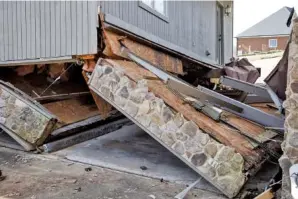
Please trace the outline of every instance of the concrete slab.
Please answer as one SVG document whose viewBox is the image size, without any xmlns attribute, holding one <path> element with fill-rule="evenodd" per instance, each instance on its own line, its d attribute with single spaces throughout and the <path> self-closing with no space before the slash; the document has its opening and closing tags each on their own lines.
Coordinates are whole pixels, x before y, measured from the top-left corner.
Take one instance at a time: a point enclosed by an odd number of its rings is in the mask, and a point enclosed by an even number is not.
<svg viewBox="0 0 298 199">
<path fill-rule="evenodd" d="M 55 154 L 70 160 L 89 164 L 112 169 L 144 176 L 154 178 L 161 179 L 181 184 L 190 184 L 199 178 L 198 174 L 190 168 L 142 130 L 135 125 L 130 125 L 108 134 L 85 142 L 68 148 L 54 153 Z M 195 187 L 202 189 L 218 193 L 220 193 L 215 187 L 205 180 L 203 178 L 200 183 Z M 141 169 L 142 166 L 147 167 L 146 171 Z"/>
</svg>

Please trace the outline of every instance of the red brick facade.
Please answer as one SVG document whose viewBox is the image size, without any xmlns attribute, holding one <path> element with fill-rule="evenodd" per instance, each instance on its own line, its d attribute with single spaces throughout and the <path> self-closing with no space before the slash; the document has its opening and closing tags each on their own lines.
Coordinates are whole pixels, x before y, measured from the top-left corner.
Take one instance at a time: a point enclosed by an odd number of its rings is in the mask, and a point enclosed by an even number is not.
<svg viewBox="0 0 298 199">
<path fill-rule="evenodd" d="M 237 55 L 252 53 L 256 51 L 262 52 L 266 52 L 272 50 L 284 50 L 286 47 L 289 37 L 290 36 L 279 36 L 275 37 L 259 37 L 241 38 L 237 38 Z M 269 40 L 271 39 L 277 39 L 277 47 L 275 48 L 269 48 Z"/>
</svg>

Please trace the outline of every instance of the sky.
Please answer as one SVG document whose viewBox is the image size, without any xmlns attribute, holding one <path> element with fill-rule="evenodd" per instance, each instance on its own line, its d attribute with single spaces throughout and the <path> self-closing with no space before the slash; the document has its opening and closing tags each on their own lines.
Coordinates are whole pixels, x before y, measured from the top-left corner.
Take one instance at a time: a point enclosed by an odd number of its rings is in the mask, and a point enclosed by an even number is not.
<svg viewBox="0 0 298 199">
<path fill-rule="evenodd" d="M 295 7 L 296 13 L 298 13 L 298 0 L 234 0 L 234 36 L 235 36 L 268 16 L 281 8 L 285 6 L 291 7 Z"/>
</svg>

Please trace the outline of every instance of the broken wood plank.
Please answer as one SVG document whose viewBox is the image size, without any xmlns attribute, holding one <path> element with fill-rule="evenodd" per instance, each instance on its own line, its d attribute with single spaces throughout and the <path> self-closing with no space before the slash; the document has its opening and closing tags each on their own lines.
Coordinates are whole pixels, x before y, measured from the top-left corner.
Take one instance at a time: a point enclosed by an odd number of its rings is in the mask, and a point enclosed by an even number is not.
<svg viewBox="0 0 298 199">
<path fill-rule="evenodd" d="M 183 68 L 182 61 L 179 59 L 161 51 L 156 50 L 151 46 L 147 46 L 143 44 L 134 41 L 130 39 L 117 34 L 111 31 L 107 30 L 103 30 L 104 36 L 105 34 L 106 41 L 108 48 L 104 50 L 107 56 L 112 56 L 111 52 L 112 53 L 116 56 L 126 58 L 121 52 L 121 46 L 120 42 L 125 46 L 132 52 L 141 58 L 146 60 L 151 63 L 169 72 L 171 72 L 177 74 L 183 74 Z"/>
<path fill-rule="evenodd" d="M 259 125 L 235 115 L 224 111 L 223 116 L 220 118 L 232 126 L 239 130 L 246 135 L 251 138 L 258 141 L 258 142 L 263 143 L 271 139 L 277 135 L 275 132 L 267 130 L 262 126 Z"/>
<path fill-rule="evenodd" d="M 103 119 L 107 119 L 105 118 L 109 117 L 110 112 L 111 112 L 113 107 L 107 102 L 95 93 L 93 92 L 95 91 L 90 90 L 92 96 L 98 109 L 98 111 L 100 114 L 102 118 Z M 82 74 L 86 82 L 88 82 L 88 78 L 86 74 L 87 73 L 83 71 Z"/>
<path fill-rule="evenodd" d="M 219 141 L 223 144 L 230 146 L 236 149 L 236 151 L 243 155 L 249 166 L 249 167 L 260 161 L 261 157 L 257 152 L 253 150 L 254 146 L 247 140 L 247 138 L 240 134 L 223 123 L 219 123 L 204 115 L 204 114 L 197 111 L 191 106 L 187 104 L 184 104 L 182 99 L 180 98 L 167 88 L 167 87 L 162 81 L 158 80 L 147 80 L 149 90 L 162 99 L 170 106 L 176 111 L 182 114 L 186 118 L 194 122 L 204 131 Z M 144 79 L 144 76 L 156 77 L 154 74 L 132 62 L 117 60 L 106 60 L 109 64 L 116 66 L 121 67 L 129 78 L 136 82 L 140 80 Z"/>
<path fill-rule="evenodd" d="M 93 104 L 74 98 L 75 99 L 70 99 L 53 102 L 47 103 L 42 105 L 46 108 L 52 113 L 56 116 L 63 125 L 72 123 L 80 121 L 85 119 L 99 114 L 99 112 L 95 104 Z"/>
<path fill-rule="evenodd" d="M 255 199 L 273 199 L 274 198 L 274 194 L 272 193 L 272 189 L 269 189 L 265 191 L 261 193 L 261 194 L 254 198 Z"/>
<path fill-rule="evenodd" d="M 75 93 L 61 94 L 45 96 L 40 96 L 33 99 L 37 101 L 40 102 L 51 100 L 62 100 L 78 97 L 89 95 L 90 95 L 90 92 L 88 91 L 84 92 L 79 92 Z"/>
</svg>

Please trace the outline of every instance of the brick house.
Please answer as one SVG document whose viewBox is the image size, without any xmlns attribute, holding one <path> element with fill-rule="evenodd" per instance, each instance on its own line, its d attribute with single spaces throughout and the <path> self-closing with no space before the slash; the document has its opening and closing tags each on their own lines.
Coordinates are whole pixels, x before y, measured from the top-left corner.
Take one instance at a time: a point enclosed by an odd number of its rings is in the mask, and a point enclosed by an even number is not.
<svg viewBox="0 0 298 199">
<path fill-rule="evenodd" d="M 267 52 L 273 50 L 285 50 L 289 37 L 292 28 L 287 26 L 287 21 L 293 9 L 288 7 L 284 7 L 279 10 L 246 30 L 238 35 L 236 36 L 237 42 L 237 55 L 248 54 L 255 52 Z"/>
</svg>

